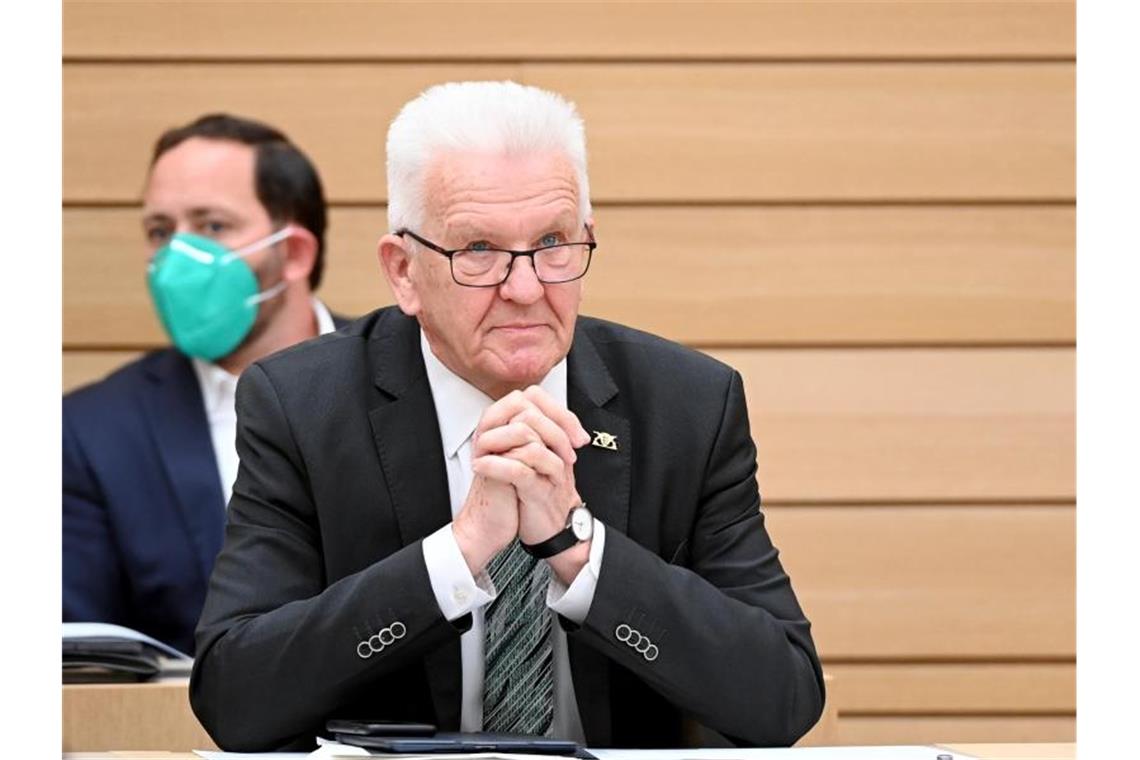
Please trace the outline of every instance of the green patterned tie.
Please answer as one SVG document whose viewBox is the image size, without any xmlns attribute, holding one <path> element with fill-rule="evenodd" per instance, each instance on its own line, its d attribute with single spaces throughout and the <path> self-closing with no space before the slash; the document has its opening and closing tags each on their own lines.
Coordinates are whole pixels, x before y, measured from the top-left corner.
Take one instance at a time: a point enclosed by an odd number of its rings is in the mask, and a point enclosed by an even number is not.
<svg viewBox="0 0 1140 760">
<path fill-rule="evenodd" d="M 551 632 L 551 614 L 545 603 L 550 574 L 549 564 L 527 554 L 516 539 L 493 559 L 487 571 L 499 595 L 485 609 L 485 662 L 483 700 L 483 731 L 522 734 L 535 736 L 550 735 L 553 713 L 553 694 Z"/>
</svg>

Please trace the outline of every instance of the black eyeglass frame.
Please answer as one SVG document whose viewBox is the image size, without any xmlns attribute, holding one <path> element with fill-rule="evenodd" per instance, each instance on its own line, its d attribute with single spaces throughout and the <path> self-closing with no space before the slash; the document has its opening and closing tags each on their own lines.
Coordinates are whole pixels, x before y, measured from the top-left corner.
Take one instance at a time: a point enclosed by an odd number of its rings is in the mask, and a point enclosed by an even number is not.
<svg viewBox="0 0 1140 760">
<path fill-rule="evenodd" d="M 450 271 L 454 282 L 460 286 L 478 288 L 499 287 L 509 279 L 515 260 L 520 257 L 529 257 L 537 279 L 543 284 L 561 284 L 581 279 L 588 272 L 592 259 L 592 255 L 597 246 L 588 227 L 586 228 L 589 239 L 585 241 L 559 243 L 527 250 L 518 250 L 491 248 L 481 251 L 468 248 L 446 249 L 420 236 L 405 227 L 395 232 L 397 236 L 407 235 L 425 247 L 448 258 Z M 453 257 L 460 252 L 493 253 L 510 253 L 511 259 L 501 281 L 489 284 L 473 284 L 461 282 L 455 275 Z M 539 276 L 534 257 L 537 253 L 550 249 L 582 245 L 587 247 L 587 262 L 581 273 L 571 279 L 550 281 Z"/>
</svg>

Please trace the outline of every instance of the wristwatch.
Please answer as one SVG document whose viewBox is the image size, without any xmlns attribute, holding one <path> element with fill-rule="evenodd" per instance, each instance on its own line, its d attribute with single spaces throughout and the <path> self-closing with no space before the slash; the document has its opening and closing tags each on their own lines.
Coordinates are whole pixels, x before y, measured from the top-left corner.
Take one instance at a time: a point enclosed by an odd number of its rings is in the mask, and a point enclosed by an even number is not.
<svg viewBox="0 0 1140 760">
<path fill-rule="evenodd" d="M 593 529 L 593 517 L 584 502 L 570 510 L 564 529 L 548 539 L 535 544 L 528 544 L 520 542 L 522 547 L 527 553 L 540 559 L 552 557 L 568 549 L 577 544 L 588 540 L 592 537 Z"/>
</svg>

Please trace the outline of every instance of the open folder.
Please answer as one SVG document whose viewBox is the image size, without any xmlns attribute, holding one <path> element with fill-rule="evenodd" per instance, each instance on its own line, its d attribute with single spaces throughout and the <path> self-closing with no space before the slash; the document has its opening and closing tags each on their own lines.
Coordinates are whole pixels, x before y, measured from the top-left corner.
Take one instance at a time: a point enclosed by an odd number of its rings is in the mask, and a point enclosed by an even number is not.
<svg viewBox="0 0 1140 760">
<path fill-rule="evenodd" d="M 149 680 L 157 677 L 189 675 L 193 661 L 190 656 L 168 645 L 130 628 L 106 623 L 64 623 L 62 639 L 62 671 L 64 683 L 81 683 Z"/>
</svg>

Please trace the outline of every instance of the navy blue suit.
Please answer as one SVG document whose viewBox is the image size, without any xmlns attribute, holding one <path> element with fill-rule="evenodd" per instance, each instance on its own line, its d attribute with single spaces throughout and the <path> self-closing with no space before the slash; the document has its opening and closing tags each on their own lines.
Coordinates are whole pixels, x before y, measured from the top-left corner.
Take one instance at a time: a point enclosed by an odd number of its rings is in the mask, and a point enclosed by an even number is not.
<svg viewBox="0 0 1140 760">
<path fill-rule="evenodd" d="M 63 398 L 62 474 L 63 488 L 63 620 L 111 622 L 137 629 L 192 654 L 193 632 L 204 601 L 209 575 L 223 539 L 225 516 L 224 497 L 199 384 L 190 360 L 174 349 L 157 350 L 121 368 L 103 380 L 70 393 Z"/>
<path fill-rule="evenodd" d="M 209 576 L 223 540 L 226 505 L 200 386 L 190 359 L 170 348 L 152 352 L 116 371 L 103 380 L 64 395 L 62 411 L 63 621 L 112 623 L 136 629 L 190 654 L 194 652 L 194 629 L 203 606 Z M 348 322 L 342 317 L 331 315 L 337 328 Z"/>
</svg>

